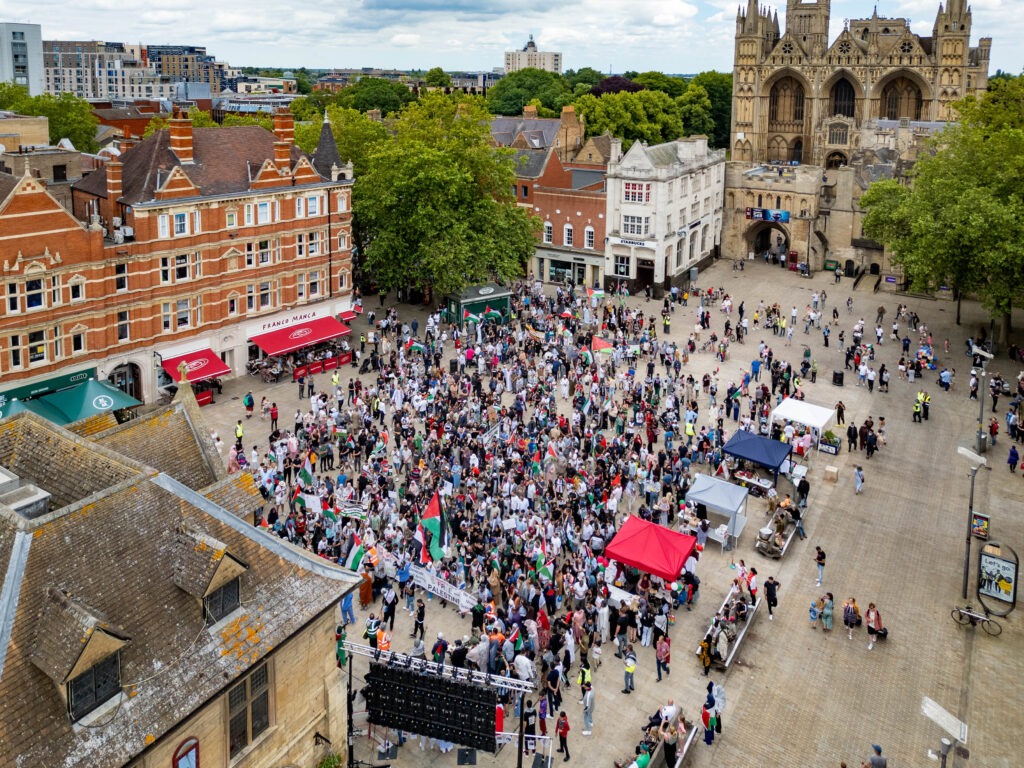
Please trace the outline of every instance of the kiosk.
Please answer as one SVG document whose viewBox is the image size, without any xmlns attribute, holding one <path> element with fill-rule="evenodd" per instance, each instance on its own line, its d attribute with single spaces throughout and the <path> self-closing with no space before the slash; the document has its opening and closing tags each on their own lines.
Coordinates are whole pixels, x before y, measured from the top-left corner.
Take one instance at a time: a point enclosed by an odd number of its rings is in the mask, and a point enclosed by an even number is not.
<svg viewBox="0 0 1024 768">
<path fill-rule="evenodd" d="M 731 550 L 736 544 L 747 522 L 746 512 L 748 495 L 747 489 L 707 475 L 700 474 L 696 476 L 694 483 L 687 492 L 685 498 L 687 502 L 704 505 L 709 511 L 717 513 L 728 518 L 724 537 L 715 526 L 708 531 L 709 538 L 720 542 L 723 550 Z"/>
</svg>

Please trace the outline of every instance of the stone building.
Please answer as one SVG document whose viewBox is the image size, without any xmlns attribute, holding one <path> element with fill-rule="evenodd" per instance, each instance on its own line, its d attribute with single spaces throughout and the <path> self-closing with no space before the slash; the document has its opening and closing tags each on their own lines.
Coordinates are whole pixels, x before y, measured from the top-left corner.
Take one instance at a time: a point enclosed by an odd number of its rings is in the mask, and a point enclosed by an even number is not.
<svg viewBox="0 0 1024 768">
<path fill-rule="evenodd" d="M 10 764 L 80 767 L 237 765 L 255 768 L 316 764 L 327 752 L 326 740 L 343 752 L 346 732 L 345 680 L 335 663 L 335 628 L 339 619 L 338 599 L 357 585 L 356 575 L 252 525 L 262 500 L 249 473 L 227 475 L 187 383 L 174 403 L 142 418 L 83 437 L 27 412 L 0 421 L 0 741 Z"/>
<path fill-rule="evenodd" d="M 607 174 L 607 228 L 605 278 L 608 289 L 624 285 L 634 292 L 650 286 L 658 297 L 673 285 L 682 285 L 688 280 L 690 269 L 716 254 L 720 243 L 725 172 L 725 151 L 709 149 L 706 136 L 692 136 L 648 147 L 645 142 L 634 142 L 623 155 L 620 139 L 613 139 Z"/>
<path fill-rule="evenodd" d="M 880 17 L 875 10 L 869 18 L 846 20 L 838 37 L 829 41 L 830 2 L 788 0 L 783 29 L 777 14 L 750 1 L 736 18 L 730 165 L 723 240 L 726 256 L 739 257 L 772 249 L 795 253 L 817 270 L 832 262 L 885 272 L 880 246 L 862 238 L 858 199 L 871 180 L 893 175 L 912 162 L 924 138 L 957 117 L 951 103 L 965 96 L 986 91 L 991 39 L 982 37 L 975 48 L 970 45 L 972 13 L 963 0 L 953 0 L 938 9 L 931 36 L 914 35 L 908 19 Z"/>
<path fill-rule="evenodd" d="M 527 68 L 540 69 L 558 74 L 562 74 L 563 61 L 561 52 L 545 51 L 540 51 L 531 34 L 529 40 L 521 50 L 506 51 L 504 57 L 504 70 L 506 75 Z"/>
</svg>

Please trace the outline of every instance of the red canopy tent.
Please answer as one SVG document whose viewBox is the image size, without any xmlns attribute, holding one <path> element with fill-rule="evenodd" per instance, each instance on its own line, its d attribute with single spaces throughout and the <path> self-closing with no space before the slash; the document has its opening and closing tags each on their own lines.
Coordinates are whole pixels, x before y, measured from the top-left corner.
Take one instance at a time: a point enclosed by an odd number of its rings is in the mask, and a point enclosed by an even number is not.
<svg viewBox="0 0 1024 768">
<path fill-rule="evenodd" d="M 686 562 L 696 545 L 697 538 L 670 530 L 660 525 L 646 521 L 631 515 L 606 547 L 604 553 L 607 557 L 669 581 L 675 581 L 680 575 Z"/>
</svg>

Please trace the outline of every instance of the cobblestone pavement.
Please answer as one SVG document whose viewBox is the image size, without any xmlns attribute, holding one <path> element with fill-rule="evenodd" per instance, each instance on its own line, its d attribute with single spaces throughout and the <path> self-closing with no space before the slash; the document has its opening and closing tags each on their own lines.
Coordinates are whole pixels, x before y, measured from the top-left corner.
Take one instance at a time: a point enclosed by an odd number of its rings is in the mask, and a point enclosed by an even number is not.
<svg viewBox="0 0 1024 768">
<path fill-rule="evenodd" d="M 803 311 L 815 289 L 828 291 L 827 310 L 840 306 L 840 328 L 849 329 L 860 316 L 871 326 L 880 303 L 887 308 L 887 329 L 898 302 L 907 303 L 932 330 L 938 351 L 948 337 L 951 353 L 940 360 L 958 370 L 953 393 L 943 393 L 930 373 L 923 383 L 934 399 L 929 422 L 912 424 L 912 403 L 917 387 L 895 377 L 898 346 L 888 343 L 878 349 L 877 360 L 894 372 L 889 395 L 857 387 L 847 371 L 845 387 L 833 387 L 831 372 L 844 366 L 834 332 L 830 349 L 824 349 L 820 332 L 804 335 L 801 322 L 790 347 L 769 333 L 753 332 L 745 345 L 732 345 L 720 381 L 737 380 L 764 337 L 780 357 L 798 363 L 806 342 L 820 367 L 817 383 L 804 387 L 809 401 L 831 406 L 840 398 L 847 404 L 847 422 L 884 415 L 889 425 L 888 443 L 875 457 L 815 455 L 808 476 L 812 484 L 806 541 L 796 541 L 783 561 L 768 561 L 752 549 L 764 504 L 752 498 L 749 524 L 732 556 L 758 568 L 762 580 L 773 574 L 782 584 L 775 621 L 759 612 L 731 670 L 717 677 L 729 693 L 723 733 L 711 747 L 694 744 L 687 766 L 819 766 L 860 765 L 876 742 L 883 746 L 892 768 L 930 765 L 928 749 L 937 749 L 944 731 L 920 712 L 925 695 L 968 724 L 967 757 L 950 758 L 949 766 L 1019 766 L 1024 752 L 1024 650 L 1019 613 L 1001 620 L 1005 631 L 998 638 L 954 625 L 949 612 L 960 600 L 970 467 L 956 452 L 957 445 L 971 446 L 979 407 L 965 396 L 970 362 L 963 352 L 965 337 L 989 321 L 978 305 L 964 303 L 962 326 L 956 327 L 953 302 L 872 293 L 868 279 L 855 291 L 850 279 L 835 285 L 831 275 L 819 274 L 809 280 L 759 263 L 735 273 L 725 260 L 701 275 L 701 286 L 721 286 L 752 313 L 759 300 Z M 598 697 L 594 736 L 582 737 L 582 716 L 573 691 L 564 701 L 572 726 L 572 762 L 610 766 L 615 759 L 631 755 L 643 720 L 671 696 L 691 719 L 698 715 L 707 684 L 692 653 L 733 577 L 729 556 L 712 544 L 701 562 L 702 598 L 693 613 L 680 612 L 673 631 L 673 675 L 656 684 L 653 649 L 641 648 L 636 693 L 628 698 L 620 694 L 622 669 L 610 652 L 593 678 Z M 1024 552 L 1024 477 L 1007 472 L 1004 409 L 999 444 L 987 454 L 993 471 L 978 473 L 975 508 L 992 514 L 993 538 Z M 847 596 L 878 605 L 891 638 L 869 651 L 863 629 L 848 641 L 839 616 L 830 635 L 808 627 L 807 604 L 828 589 L 834 594 L 837 610 Z M 229 443 L 235 421 L 243 415 L 240 399 L 250 387 L 258 404 L 264 393 L 280 405 L 282 426 L 289 423 L 299 401 L 295 384 L 266 385 L 246 376 L 227 383 L 216 404 L 203 409 L 211 427 Z M 428 609 L 427 631 L 462 636 L 469 623 L 433 602 Z M 455 764 L 455 752 L 444 756 L 409 745 L 401 750 L 396 765 Z M 683 342 L 694 323 L 695 305 L 676 309 L 670 337 Z M 829 556 L 823 588 L 815 587 L 814 546 L 820 544 Z M 688 368 L 697 376 L 717 366 L 710 354 L 692 354 Z M 497 756 L 479 755 L 480 765 L 512 765 L 516 750 L 512 745 Z M 404 649 L 411 620 L 401 613 L 395 631 L 395 649 Z M 860 462 L 867 477 L 863 496 L 854 496 L 852 472 Z M 988 367 L 1013 379 L 1019 370 L 999 356 Z M 246 424 L 248 438 L 263 438 L 264 426 L 255 418 Z M 839 468 L 838 483 L 824 481 L 824 466 Z M 357 748 L 360 759 L 375 760 L 365 739 Z M 716 307 L 712 327 L 720 332 L 724 318 Z M 426 313 L 402 306 L 404 317 Z M 649 311 L 658 313 L 661 303 L 650 302 Z M 844 304 L 853 296 L 853 314 Z"/>
</svg>

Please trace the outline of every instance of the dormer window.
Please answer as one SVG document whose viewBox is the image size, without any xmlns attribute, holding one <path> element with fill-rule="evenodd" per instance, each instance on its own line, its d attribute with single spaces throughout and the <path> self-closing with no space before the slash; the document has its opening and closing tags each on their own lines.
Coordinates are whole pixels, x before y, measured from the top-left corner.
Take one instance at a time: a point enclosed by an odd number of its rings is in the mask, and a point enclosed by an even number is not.
<svg viewBox="0 0 1024 768">
<path fill-rule="evenodd" d="M 240 578 L 236 577 L 205 597 L 203 603 L 205 620 L 209 624 L 213 624 L 219 621 L 240 607 Z"/>
<path fill-rule="evenodd" d="M 78 721 L 121 692 L 120 669 L 120 652 L 115 652 L 67 682 L 68 708 L 72 720 Z"/>
</svg>

